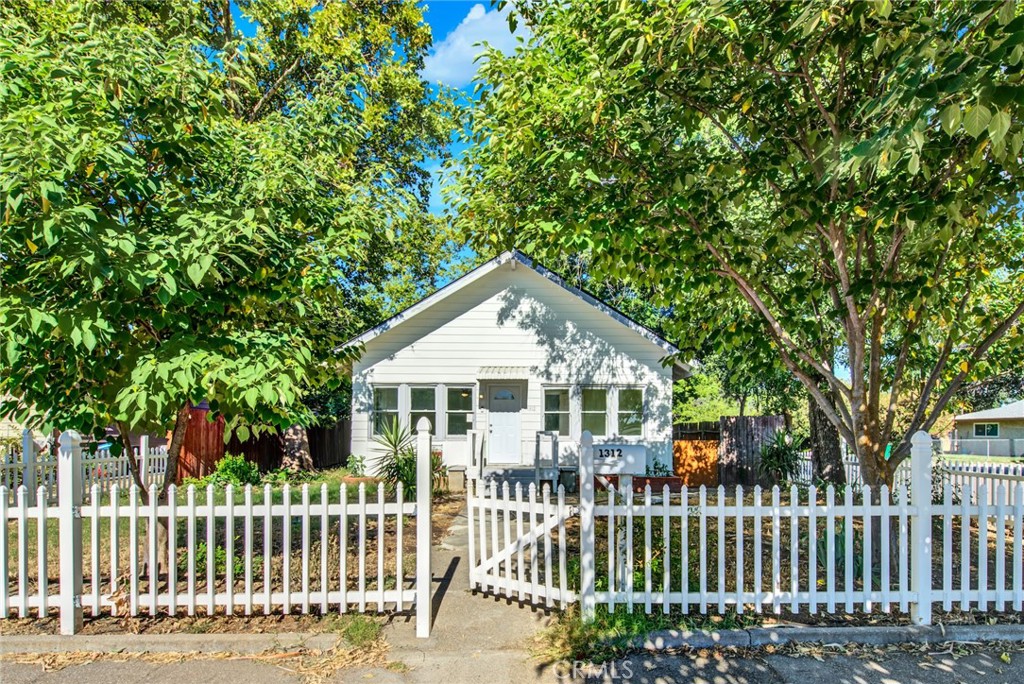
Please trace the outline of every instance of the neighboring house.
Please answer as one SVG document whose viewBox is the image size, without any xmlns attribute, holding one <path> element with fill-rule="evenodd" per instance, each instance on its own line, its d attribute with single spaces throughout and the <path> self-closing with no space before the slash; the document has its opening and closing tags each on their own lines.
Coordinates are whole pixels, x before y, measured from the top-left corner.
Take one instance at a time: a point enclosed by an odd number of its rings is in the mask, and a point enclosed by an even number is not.
<svg viewBox="0 0 1024 684">
<path fill-rule="evenodd" d="M 997 408 L 955 416 L 956 443 L 953 448 L 957 453 L 999 456 L 1024 456 L 1024 399 Z"/>
<path fill-rule="evenodd" d="M 365 456 L 370 469 L 382 452 L 373 437 L 395 418 L 413 428 L 421 416 L 430 419 L 435 443 L 448 467 L 476 467 L 508 479 L 534 477 L 536 467 L 538 479 L 556 480 L 560 469 L 575 469 L 581 435 L 588 429 L 599 443 L 636 443 L 645 445 L 648 465 L 656 461 L 672 466 L 672 383 L 690 372 L 686 364 L 664 361 L 679 351 L 664 339 L 517 252 L 507 252 L 480 266 L 387 321 L 346 343 L 364 347 L 352 370 L 352 454 Z"/>
</svg>

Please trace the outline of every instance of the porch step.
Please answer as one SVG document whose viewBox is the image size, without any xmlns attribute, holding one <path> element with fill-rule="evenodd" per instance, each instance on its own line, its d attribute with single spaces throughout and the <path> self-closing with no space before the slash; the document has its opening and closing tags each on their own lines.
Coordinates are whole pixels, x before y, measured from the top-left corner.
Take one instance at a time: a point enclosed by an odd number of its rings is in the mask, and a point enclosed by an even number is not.
<svg viewBox="0 0 1024 684">
<path fill-rule="evenodd" d="M 535 472 L 533 468 L 490 468 L 483 471 L 481 479 L 485 482 L 509 483 L 510 487 L 514 488 L 516 484 L 522 484 L 524 488 L 534 483 Z"/>
</svg>

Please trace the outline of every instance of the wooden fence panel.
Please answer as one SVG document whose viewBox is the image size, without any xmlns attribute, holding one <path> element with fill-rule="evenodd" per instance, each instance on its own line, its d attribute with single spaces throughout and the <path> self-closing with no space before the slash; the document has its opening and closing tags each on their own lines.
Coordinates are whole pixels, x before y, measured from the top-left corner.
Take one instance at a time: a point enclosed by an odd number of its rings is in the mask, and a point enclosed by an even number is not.
<svg viewBox="0 0 1024 684">
<path fill-rule="evenodd" d="M 726 486 L 734 486 L 738 484 L 749 486 L 760 484 L 770 486 L 771 482 L 757 480 L 757 465 L 760 459 L 761 446 L 771 440 L 776 432 L 785 429 L 785 419 L 781 416 L 760 416 L 728 417 L 722 416 L 720 420 L 719 465 L 719 483 Z"/>
<path fill-rule="evenodd" d="M 319 469 L 341 466 L 346 464 L 350 453 L 351 422 L 347 420 L 340 420 L 332 426 L 314 426 L 307 430 L 310 450 L 314 466 Z"/>
<path fill-rule="evenodd" d="M 684 484 L 689 487 L 710 486 L 715 486 L 719 485 L 718 460 L 718 440 L 696 440 L 688 439 L 673 442 L 673 464 L 675 474 L 682 478 Z"/>
</svg>

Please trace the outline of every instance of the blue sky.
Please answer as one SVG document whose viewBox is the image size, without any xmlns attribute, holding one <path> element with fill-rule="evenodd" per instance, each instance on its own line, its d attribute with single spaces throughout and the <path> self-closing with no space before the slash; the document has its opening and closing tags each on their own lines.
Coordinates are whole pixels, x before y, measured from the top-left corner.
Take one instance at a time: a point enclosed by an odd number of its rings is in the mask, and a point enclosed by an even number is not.
<svg viewBox="0 0 1024 684">
<path fill-rule="evenodd" d="M 478 65 L 475 59 L 483 50 L 483 42 L 504 52 L 512 52 L 516 44 L 516 35 L 523 36 L 524 30 L 521 26 L 515 36 L 510 32 L 506 18 L 507 10 L 499 11 L 490 1 L 454 0 L 433 0 L 419 3 L 424 12 L 425 21 L 431 26 L 434 42 L 423 71 L 424 79 L 432 83 L 442 83 L 462 91 L 469 99 L 472 95 L 472 81 Z M 433 213 L 442 213 L 440 164 L 427 166 L 434 178 L 430 207 Z M 256 29 L 235 9 L 236 27 L 242 32 L 251 35 Z M 457 157 L 465 147 L 456 141 L 453 134 L 452 154 Z"/>
<path fill-rule="evenodd" d="M 506 17 L 508 11 L 501 12 L 489 2 L 479 2 L 456 0 L 435 0 L 431 2 L 421 2 L 425 19 L 432 29 L 434 43 L 425 64 L 423 75 L 426 80 L 432 83 L 440 82 L 463 91 L 468 99 L 472 96 L 473 78 L 478 65 L 476 58 L 481 52 L 485 43 L 504 52 L 511 52 L 515 48 L 517 37 L 524 33 L 521 27 L 515 36 L 510 32 Z M 435 164 L 430 167 L 434 180 L 430 205 L 431 212 L 440 213 L 444 208 L 441 196 L 440 166 Z M 453 139 L 452 152 L 456 157 L 463 151 L 464 146 Z"/>
</svg>

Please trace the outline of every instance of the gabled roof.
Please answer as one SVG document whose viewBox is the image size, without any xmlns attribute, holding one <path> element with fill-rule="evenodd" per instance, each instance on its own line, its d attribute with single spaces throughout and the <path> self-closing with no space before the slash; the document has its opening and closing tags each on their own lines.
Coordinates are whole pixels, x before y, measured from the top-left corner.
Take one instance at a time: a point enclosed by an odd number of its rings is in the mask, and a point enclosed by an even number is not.
<svg viewBox="0 0 1024 684">
<path fill-rule="evenodd" d="M 505 252 L 481 265 L 422 299 L 396 315 L 344 343 L 343 347 L 364 344 L 473 283 L 507 263 L 514 262 L 530 269 L 637 333 L 665 351 L 667 355 L 677 356 L 680 352 L 678 348 L 641 324 L 631 319 L 621 312 L 581 289 L 568 284 L 563 278 L 517 251 L 513 250 Z M 678 360 L 674 362 L 677 367 L 687 373 L 692 370 L 688 364 Z"/>
<path fill-rule="evenodd" d="M 955 419 L 959 421 L 965 421 L 1011 419 L 1024 419 L 1024 400 L 1021 400 L 995 408 L 956 416 Z"/>
</svg>

